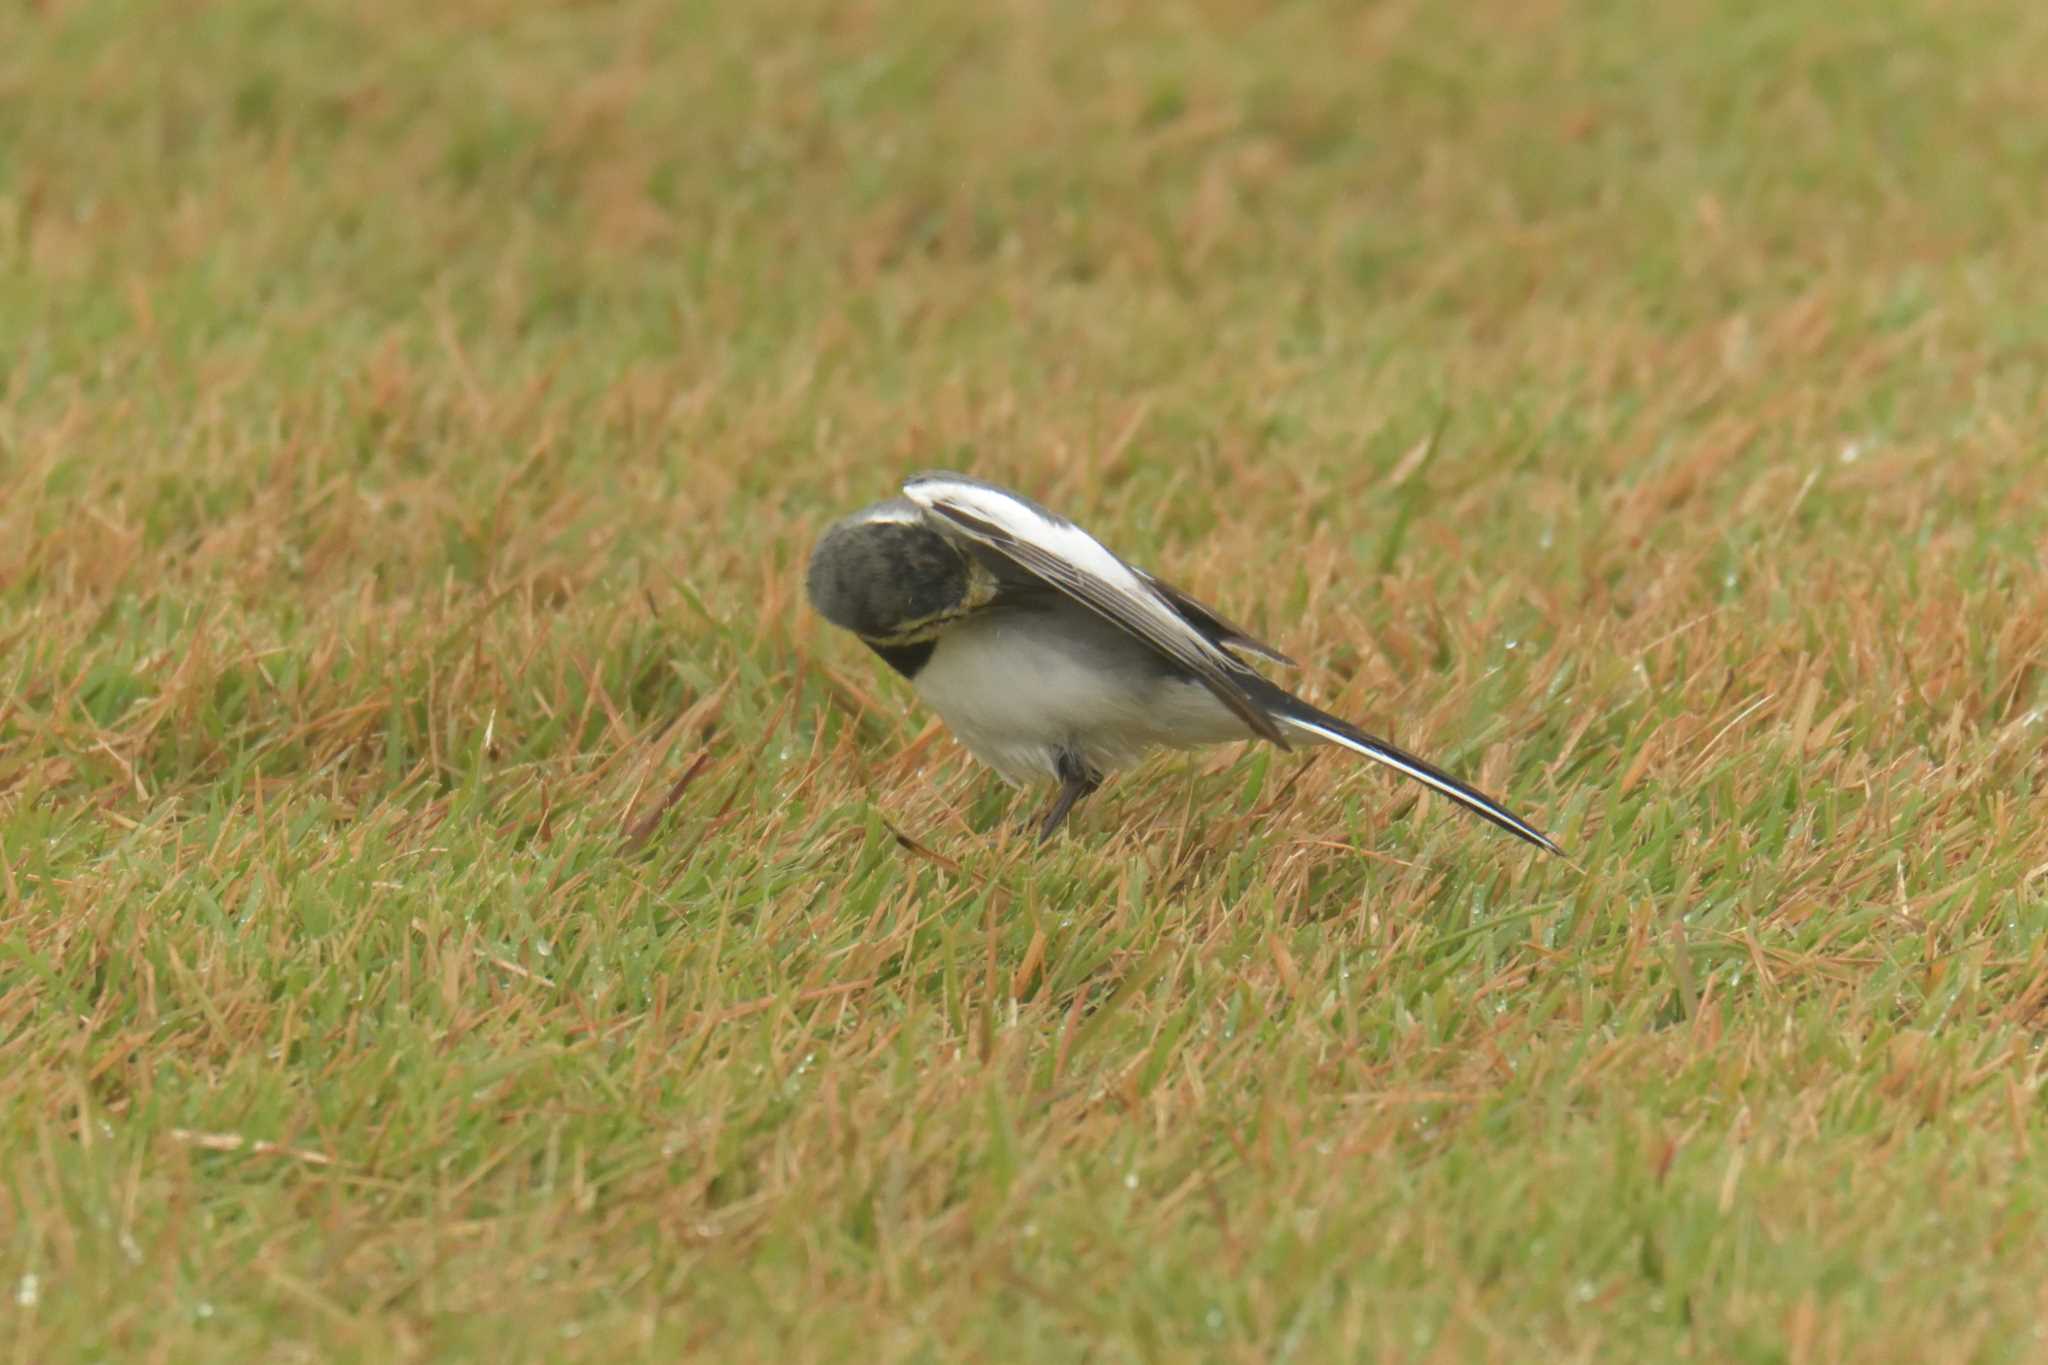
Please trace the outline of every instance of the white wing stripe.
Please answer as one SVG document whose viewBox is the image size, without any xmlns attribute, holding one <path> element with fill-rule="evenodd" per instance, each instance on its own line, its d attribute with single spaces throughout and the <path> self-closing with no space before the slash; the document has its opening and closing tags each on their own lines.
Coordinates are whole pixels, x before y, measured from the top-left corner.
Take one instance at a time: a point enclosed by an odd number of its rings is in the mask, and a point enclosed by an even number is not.
<svg viewBox="0 0 2048 1365">
<path fill-rule="evenodd" d="M 940 504 L 953 505 L 1097 578 L 1154 619 L 1164 630 L 1226 669 L 1237 670 L 1244 666 L 1193 628 L 1142 576 L 1078 525 L 1041 511 L 993 487 L 940 478 L 918 478 L 904 484 L 905 495 L 926 510 L 937 510 Z"/>
</svg>

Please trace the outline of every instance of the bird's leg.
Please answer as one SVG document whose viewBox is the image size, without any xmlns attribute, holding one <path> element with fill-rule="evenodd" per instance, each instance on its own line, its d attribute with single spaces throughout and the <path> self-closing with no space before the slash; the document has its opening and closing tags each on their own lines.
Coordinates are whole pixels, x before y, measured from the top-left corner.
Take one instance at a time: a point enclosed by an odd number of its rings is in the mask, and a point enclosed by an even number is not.
<svg viewBox="0 0 2048 1365">
<path fill-rule="evenodd" d="M 1051 839 L 1073 808 L 1079 801 L 1099 788 L 1103 779 L 1070 752 L 1062 750 L 1056 761 L 1056 771 L 1061 783 L 1059 792 L 1040 827 L 1039 840 L 1041 844 Z"/>
</svg>

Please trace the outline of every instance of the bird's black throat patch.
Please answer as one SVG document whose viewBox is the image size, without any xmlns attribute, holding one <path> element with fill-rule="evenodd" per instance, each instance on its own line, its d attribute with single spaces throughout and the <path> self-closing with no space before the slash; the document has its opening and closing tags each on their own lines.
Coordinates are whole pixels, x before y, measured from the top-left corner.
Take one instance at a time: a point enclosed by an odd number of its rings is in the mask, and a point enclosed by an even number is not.
<svg viewBox="0 0 2048 1365">
<path fill-rule="evenodd" d="M 911 643 L 888 645 L 865 641 L 871 649 L 891 667 L 906 679 L 914 678 L 929 660 L 935 647 L 935 641 L 926 640 Z"/>
</svg>

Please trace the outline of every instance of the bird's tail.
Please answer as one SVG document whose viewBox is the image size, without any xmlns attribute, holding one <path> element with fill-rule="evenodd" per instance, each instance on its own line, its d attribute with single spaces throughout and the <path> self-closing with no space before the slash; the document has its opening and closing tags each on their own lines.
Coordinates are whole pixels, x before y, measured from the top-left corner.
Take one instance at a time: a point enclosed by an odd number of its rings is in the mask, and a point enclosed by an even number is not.
<svg viewBox="0 0 2048 1365">
<path fill-rule="evenodd" d="M 1384 765 L 1435 790 L 1489 822 L 1550 853 L 1563 856 L 1563 850 L 1547 836 L 1491 798 L 1434 765 L 1313 706 L 1269 683 L 1270 695 L 1262 689 L 1258 699 L 1288 733 L 1319 742 L 1334 743 Z"/>
</svg>

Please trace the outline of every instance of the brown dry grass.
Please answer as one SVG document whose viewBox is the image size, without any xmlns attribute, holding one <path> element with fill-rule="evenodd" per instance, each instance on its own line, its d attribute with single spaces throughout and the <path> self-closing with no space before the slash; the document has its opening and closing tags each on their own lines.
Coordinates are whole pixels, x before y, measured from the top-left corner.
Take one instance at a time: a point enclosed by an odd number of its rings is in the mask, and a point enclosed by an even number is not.
<svg viewBox="0 0 2048 1365">
<path fill-rule="evenodd" d="M 0 85 L 0 1007 L 2 1337 L 16 1359 L 806 1357 L 2028 1359 L 2039 1340 L 2047 950 L 2048 462 L 2041 455 L 2048 27 L 2024 6 L 1594 6 L 1000 6 L 141 6 L 94 0 L 11 18 Z M 1583 870 L 1548 862 L 1359 766 L 1257 753 L 1162 762 L 1118 782 L 1046 853 L 1019 834 L 1017 805 L 799 598 L 796 566 L 823 522 L 933 464 L 1025 487 L 1275 639 L 1322 702 L 1465 770 L 1565 839 Z"/>
</svg>

